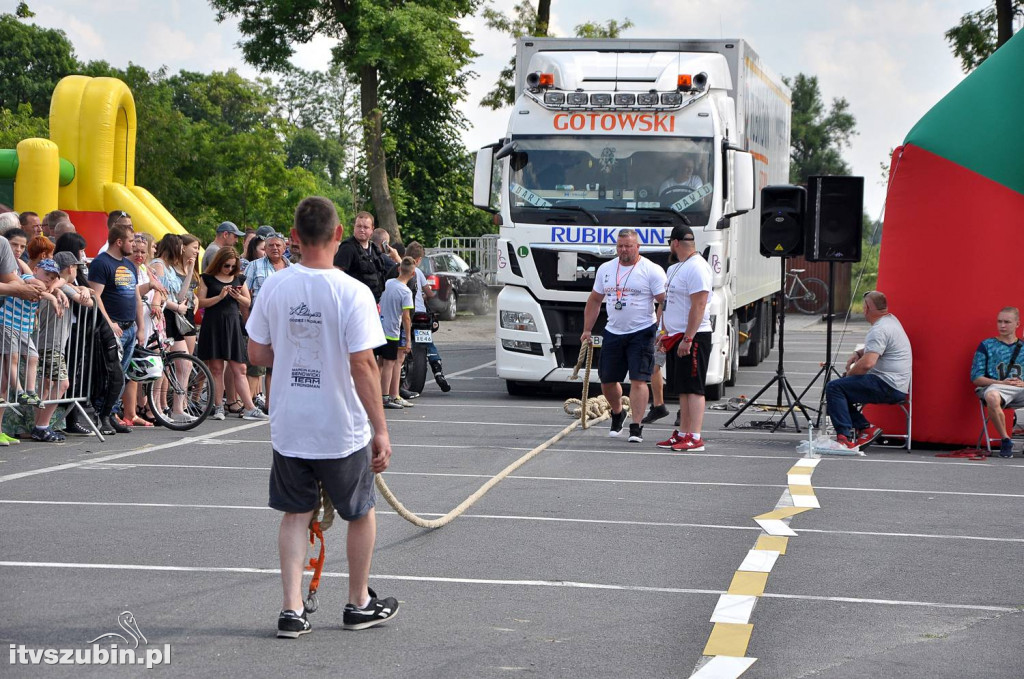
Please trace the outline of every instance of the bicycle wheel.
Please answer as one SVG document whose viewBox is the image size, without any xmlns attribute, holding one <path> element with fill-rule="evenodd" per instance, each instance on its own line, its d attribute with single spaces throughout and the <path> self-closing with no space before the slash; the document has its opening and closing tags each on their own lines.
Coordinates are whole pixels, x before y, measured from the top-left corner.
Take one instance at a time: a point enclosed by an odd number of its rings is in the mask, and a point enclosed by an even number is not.
<svg viewBox="0 0 1024 679">
<path fill-rule="evenodd" d="M 805 314 L 815 315 L 824 313 L 827 309 L 828 299 L 828 286 L 822 280 L 815 278 L 802 279 L 806 291 L 802 296 L 791 298 L 798 311 Z"/>
<path fill-rule="evenodd" d="M 172 430 L 179 431 L 189 430 L 201 424 L 214 409 L 214 386 L 212 374 L 204 362 L 193 355 L 185 352 L 171 352 L 163 356 L 164 367 L 163 376 L 159 381 L 146 383 L 145 392 L 158 423 Z M 189 418 L 172 415 L 176 400 L 182 403 L 182 410 Z"/>
</svg>

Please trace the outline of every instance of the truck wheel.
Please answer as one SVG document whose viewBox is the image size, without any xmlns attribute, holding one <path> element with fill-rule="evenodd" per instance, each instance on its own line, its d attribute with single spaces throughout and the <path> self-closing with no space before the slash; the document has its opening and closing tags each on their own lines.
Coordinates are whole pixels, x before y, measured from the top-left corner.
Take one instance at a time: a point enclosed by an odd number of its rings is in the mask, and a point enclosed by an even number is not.
<svg viewBox="0 0 1024 679">
<path fill-rule="evenodd" d="M 705 386 L 705 397 L 707 401 L 717 401 L 722 399 L 724 395 L 725 386 L 722 382 L 717 384 L 710 384 Z"/>
<path fill-rule="evenodd" d="M 516 396 L 525 396 L 529 395 L 529 390 L 525 384 L 510 380 L 506 380 L 506 388 L 509 395 Z"/>
<path fill-rule="evenodd" d="M 450 290 L 446 305 L 442 312 L 440 314 L 440 320 L 451 321 L 455 320 L 458 309 L 457 295 L 454 290 Z"/>
<path fill-rule="evenodd" d="M 427 368 L 427 352 L 425 346 L 413 344 L 410 361 L 408 366 L 407 375 L 407 384 L 409 389 L 414 392 L 422 393 L 424 387 Z"/>
</svg>

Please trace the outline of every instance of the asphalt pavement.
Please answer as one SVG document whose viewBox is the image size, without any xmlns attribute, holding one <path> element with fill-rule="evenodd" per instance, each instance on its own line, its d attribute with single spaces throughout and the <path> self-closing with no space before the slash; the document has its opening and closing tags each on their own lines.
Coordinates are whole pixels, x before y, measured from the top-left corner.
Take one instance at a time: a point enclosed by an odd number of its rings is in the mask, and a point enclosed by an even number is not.
<svg viewBox="0 0 1024 679">
<path fill-rule="evenodd" d="M 266 507 L 270 447 L 268 424 L 212 420 L 184 435 L 160 429 L 56 445 L 27 442 L 0 450 L 0 640 L 5 648 L 1 676 L 49 676 L 62 669 L 46 665 L 44 649 L 84 650 L 98 636 L 119 632 L 142 657 L 170 651 L 170 661 L 156 668 L 166 677 L 687 677 L 705 664 L 708 639 L 725 632 L 730 653 L 756 659 L 743 677 L 1024 677 L 1021 573 L 1024 562 L 1024 459 L 938 459 L 935 450 L 871 447 L 863 457 L 820 457 L 808 481 L 820 506 L 787 519 L 793 535 L 770 567 L 744 623 L 726 622 L 719 604 L 764 532 L 752 517 L 794 504 L 790 473 L 804 456 L 795 450 L 808 431 L 764 429 L 781 415 L 773 410 L 750 409 L 729 429 L 722 428 L 732 411 L 709 409 L 705 418 L 706 452 L 680 455 L 654 447 L 672 431 L 670 418 L 645 427 L 641 445 L 607 436 L 607 424 L 573 432 L 505 479 L 450 525 L 433 531 L 415 528 L 378 497 L 378 539 L 370 586 L 401 601 L 400 614 L 389 624 L 357 633 L 340 629 L 347 589 L 342 522 L 326 533 L 328 556 L 312 633 L 294 641 L 274 638 L 280 596 L 276 538 L 279 515 Z M 453 390 L 446 394 L 430 383 L 415 408 L 387 413 L 395 453 L 385 480 L 407 508 L 429 518 L 445 514 L 511 462 L 543 443 L 572 421 L 561 408 L 569 392 L 511 398 L 494 372 L 493 317 L 461 316 L 438 332 L 438 343 Z M 813 377 L 825 355 L 822 325 L 791 316 L 787 324 L 785 373 L 799 392 Z M 758 367 L 743 369 L 727 396 L 752 395 L 776 373 L 777 353 Z M 144 669 L 107 665 L 64 667 L 73 676 L 126 676 Z M 863 339 L 864 323 L 854 323 L 836 340 L 840 357 Z M 804 401 L 817 408 L 821 388 L 815 385 Z"/>
</svg>

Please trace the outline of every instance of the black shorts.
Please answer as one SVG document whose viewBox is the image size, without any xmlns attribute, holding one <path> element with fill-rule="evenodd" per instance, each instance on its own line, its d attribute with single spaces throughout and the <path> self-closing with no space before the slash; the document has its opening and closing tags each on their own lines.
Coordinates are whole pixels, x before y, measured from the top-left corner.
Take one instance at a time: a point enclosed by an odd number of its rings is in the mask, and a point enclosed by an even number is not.
<svg viewBox="0 0 1024 679">
<path fill-rule="evenodd" d="M 667 385 L 669 392 L 679 394 L 694 394 L 705 395 L 705 383 L 712 346 L 712 332 L 700 332 L 695 335 L 690 354 L 682 357 L 677 356 L 678 345 L 668 352 L 666 365 Z"/>
<path fill-rule="evenodd" d="M 387 339 L 385 344 L 374 349 L 374 355 L 385 360 L 397 360 L 398 356 L 399 340 Z"/>
<path fill-rule="evenodd" d="M 612 383 L 624 381 L 628 372 L 630 380 L 636 382 L 644 382 L 649 381 L 653 370 L 654 358 L 653 342 L 658 325 L 654 324 L 649 327 L 629 334 L 620 335 L 606 331 L 603 335 L 599 365 L 599 374 L 602 383 Z"/>
<path fill-rule="evenodd" d="M 283 512 L 300 514 L 315 510 L 319 502 L 318 481 L 322 482 L 328 495 L 341 518 L 347 521 L 356 520 L 366 515 L 375 505 L 374 475 L 371 469 L 372 445 L 368 445 L 344 458 L 322 459 L 305 459 L 284 456 L 274 450 L 269 484 L 269 507 Z"/>
</svg>

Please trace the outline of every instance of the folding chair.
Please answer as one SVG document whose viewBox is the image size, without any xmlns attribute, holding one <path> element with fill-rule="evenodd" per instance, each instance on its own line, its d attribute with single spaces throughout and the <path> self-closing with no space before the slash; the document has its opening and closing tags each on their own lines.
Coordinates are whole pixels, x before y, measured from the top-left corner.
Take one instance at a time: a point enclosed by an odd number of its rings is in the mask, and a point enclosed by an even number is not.
<svg viewBox="0 0 1024 679">
<path fill-rule="evenodd" d="M 980 445 L 983 439 L 985 440 L 987 453 L 990 457 L 992 454 L 991 442 L 998 439 L 992 437 L 989 432 L 989 426 L 991 422 L 986 404 L 983 395 L 978 397 L 980 411 L 982 423 L 976 447 L 980 450 Z M 1008 409 L 1012 416 L 1006 416 L 1007 409 L 1004 408 L 1004 416 L 1008 432 L 1013 439 L 1013 431 L 1016 425 L 1016 411 L 1012 409 Z"/>
<path fill-rule="evenodd" d="M 905 434 L 891 434 L 884 432 L 876 444 L 887 447 L 900 447 L 905 448 L 908 453 L 911 451 L 912 441 L 912 395 L 913 383 L 911 381 L 906 398 L 902 401 L 890 403 L 877 403 L 867 404 L 873 407 L 897 407 L 901 409 L 905 416 Z M 861 404 L 862 410 L 865 404 Z M 899 445 L 893 445 L 898 441 Z"/>
</svg>

